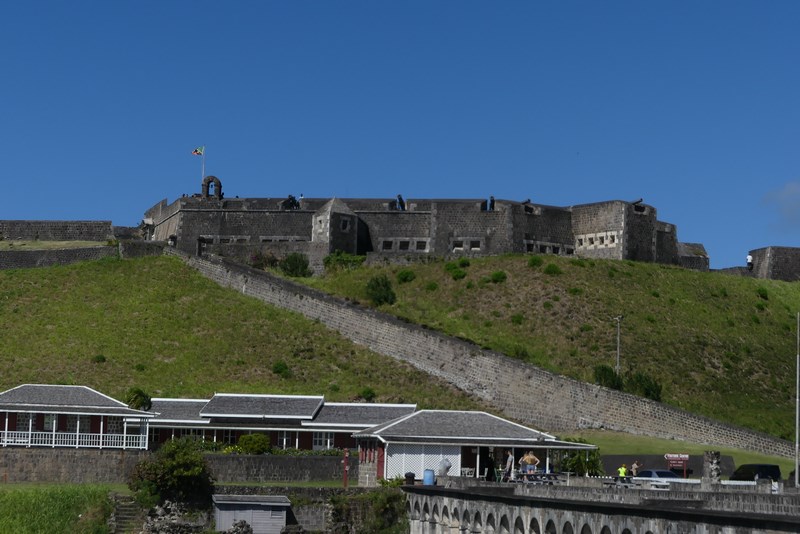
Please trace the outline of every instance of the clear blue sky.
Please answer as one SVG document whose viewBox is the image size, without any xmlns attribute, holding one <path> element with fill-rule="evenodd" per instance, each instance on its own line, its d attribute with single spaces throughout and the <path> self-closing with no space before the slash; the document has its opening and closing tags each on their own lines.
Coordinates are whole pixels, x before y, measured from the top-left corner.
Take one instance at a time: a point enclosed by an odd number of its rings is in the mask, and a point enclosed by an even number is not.
<svg viewBox="0 0 800 534">
<path fill-rule="evenodd" d="M 0 167 L 3 179 L 1 219 L 100 219 L 126 226 L 138 225 L 146 208 L 165 198 L 200 192 L 201 158 L 190 155 L 195 146 L 206 145 L 206 173 L 220 177 L 226 196 L 387 197 L 494 197 L 561 206 L 615 199 L 644 201 L 657 208 L 659 219 L 676 224 L 680 241 L 704 243 L 714 268 L 743 264 L 747 250 L 770 245 L 800 246 L 800 1 L 683 1 L 319 1 L 76 1 L 4 2 L 0 10 Z"/>
</svg>

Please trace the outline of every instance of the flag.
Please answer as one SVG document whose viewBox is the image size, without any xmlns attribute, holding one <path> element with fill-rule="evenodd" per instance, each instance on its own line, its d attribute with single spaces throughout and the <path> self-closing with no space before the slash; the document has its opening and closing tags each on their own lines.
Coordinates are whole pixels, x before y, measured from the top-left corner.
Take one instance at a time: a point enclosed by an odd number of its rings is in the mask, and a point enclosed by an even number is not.
<svg viewBox="0 0 800 534">
<path fill-rule="evenodd" d="M 204 146 L 200 146 L 200 147 L 195 148 L 192 152 L 193 155 L 203 155 L 204 151 Z"/>
</svg>

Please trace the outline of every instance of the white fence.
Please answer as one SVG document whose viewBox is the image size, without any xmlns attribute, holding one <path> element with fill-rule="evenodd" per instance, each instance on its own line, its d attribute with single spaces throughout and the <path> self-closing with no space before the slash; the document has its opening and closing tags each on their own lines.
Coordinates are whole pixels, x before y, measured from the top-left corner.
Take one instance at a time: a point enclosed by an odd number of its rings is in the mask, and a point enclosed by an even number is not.
<svg viewBox="0 0 800 534">
<path fill-rule="evenodd" d="M 49 447 L 96 448 L 147 449 L 147 436 L 136 434 L 129 435 L 121 434 L 80 433 L 48 432 L 0 431 L 0 442 L 1 446 Z"/>
</svg>

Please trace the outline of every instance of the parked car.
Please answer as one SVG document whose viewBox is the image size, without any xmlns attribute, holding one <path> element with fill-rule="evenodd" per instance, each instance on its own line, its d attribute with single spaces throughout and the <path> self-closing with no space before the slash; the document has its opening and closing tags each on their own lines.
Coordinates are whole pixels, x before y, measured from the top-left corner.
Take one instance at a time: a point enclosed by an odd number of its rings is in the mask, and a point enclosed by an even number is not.
<svg viewBox="0 0 800 534">
<path fill-rule="evenodd" d="M 741 481 L 752 481 L 760 479 L 770 479 L 774 481 L 782 480 L 780 466 L 773 464 L 743 464 L 736 469 L 730 477 L 730 480 Z"/>
<path fill-rule="evenodd" d="M 643 470 L 638 473 L 637 477 L 652 478 L 681 478 L 673 472 L 668 470 L 649 469 L 647 470 Z"/>
</svg>

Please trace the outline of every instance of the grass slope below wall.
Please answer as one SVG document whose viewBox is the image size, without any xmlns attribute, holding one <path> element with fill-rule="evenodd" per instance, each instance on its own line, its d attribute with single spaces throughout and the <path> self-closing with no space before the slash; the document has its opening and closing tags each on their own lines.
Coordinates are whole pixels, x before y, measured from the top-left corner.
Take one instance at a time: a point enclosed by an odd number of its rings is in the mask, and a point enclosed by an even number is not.
<svg viewBox="0 0 800 534">
<path fill-rule="evenodd" d="M 4 389 L 27 383 L 87 385 L 120 400 L 131 386 L 140 387 L 152 396 L 208 398 L 216 392 L 239 392 L 324 395 L 330 401 L 356 400 L 367 390 L 374 393 L 374 402 L 411 402 L 423 408 L 482 409 L 481 405 L 454 388 L 411 367 L 373 353 L 346 340 L 320 324 L 221 287 L 186 266 L 176 258 L 152 257 L 128 260 L 111 259 L 56 267 L 0 271 L 0 331 L 4 332 L 0 350 L 0 388 Z"/>
<path fill-rule="evenodd" d="M 103 486 L 87 485 L 43 485 L 39 486 L 25 485 L 0 485 L 0 534 L 103 534 L 108 532 L 107 521 L 112 511 L 108 488 Z"/>
<path fill-rule="evenodd" d="M 443 261 L 407 266 L 364 267 L 337 272 L 320 279 L 304 279 L 309 285 L 369 305 L 365 286 L 371 277 L 384 273 L 392 280 L 397 299 L 393 305 L 382 305 L 381 310 L 550 370 L 593 383 L 595 366 L 616 364 L 616 316 L 625 315 L 621 323 L 621 372 L 643 372 L 663 384 L 662 401 L 683 409 L 792 440 L 794 436 L 796 312 L 800 309 L 800 284 L 691 271 L 671 266 L 626 261 L 594 260 L 548 256 L 509 256 L 463 261 L 458 278 Z M 415 274 L 399 276 L 412 281 L 398 283 L 398 273 L 410 270 Z"/>
</svg>

